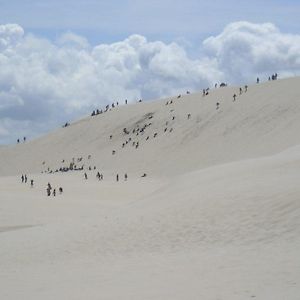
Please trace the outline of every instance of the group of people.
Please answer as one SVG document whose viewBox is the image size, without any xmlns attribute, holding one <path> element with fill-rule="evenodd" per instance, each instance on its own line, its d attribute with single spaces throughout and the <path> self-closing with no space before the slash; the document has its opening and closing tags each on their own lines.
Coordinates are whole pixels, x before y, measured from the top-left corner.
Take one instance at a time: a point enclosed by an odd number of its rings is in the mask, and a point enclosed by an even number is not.
<svg viewBox="0 0 300 300">
<path fill-rule="evenodd" d="M 24 144 L 26 141 L 26 137 L 24 135 L 23 140 Z M 20 139 L 18 137 L 17 141 L 18 145 L 20 143 Z"/>
<path fill-rule="evenodd" d="M 270 75 L 268 79 L 269 81 L 272 80 L 277 80 L 278 74 L 276 73 L 274 74 L 272 74 L 271 77 Z"/>
<path fill-rule="evenodd" d="M 101 110 L 97 109 L 92 111 L 91 116 L 95 116 L 106 112 L 111 109 L 117 107 L 115 106 L 119 106 L 119 102 L 117 100 L 115 104 L 114 101 L 111 105 L 111 107 L 109 104 L 105 106 L 105 109 L 99 109 Z M 124 100 L 126 106 L 128 104 L 128 100 L 126 99 Z M 137 102 L 141 102 L 142 101 L 141 99 Z"/>
<path fill-rule="evenodd" d="M 48 198 L 52 194 L 53 197 L 57 196 L 56 195 L 56 188 L 52 188 L 51 184 L 48 182 L 46 190 Z M 60 195 L 61 194 L 63 193 L 63 188 L 61 187 L 60 186 L 58 190 Z"/>
</svg>

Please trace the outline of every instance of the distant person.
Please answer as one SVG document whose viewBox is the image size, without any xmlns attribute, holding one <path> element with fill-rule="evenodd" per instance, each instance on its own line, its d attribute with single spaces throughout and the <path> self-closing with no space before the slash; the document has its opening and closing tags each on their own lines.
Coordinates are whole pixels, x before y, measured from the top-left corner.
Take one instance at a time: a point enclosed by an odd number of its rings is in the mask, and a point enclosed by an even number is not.
<svg viewBox="0 0 300 300">
<path fill-rule="evenodd" d="M 22 173 L 21 180 L 23 184 L 24 182 L 24 175 Z"/>
<path fill-rule="evenodd" d="M 124 178 L 124 179 L 126 182 L 128 178 L 127 173 L 125 173 Z"/>
<path fill-rule="evenodd" d="M 56 189 L 53 189 L 53 193 L 52 193 L 55 198 L 56 195 Z"/>
<path fill-rule="evenodd" d="M 260 81 L 259 77 L 257 77 L 256 83 L 258 84 Z"/>
<path fill-rule="evenodd" d="M 119 175 L 117 173 L 116 178 L 117 183 L 119 180 Z"/>
<path fill-rule="evenodd" d="M 240 96 L 242 93 L 242 88 L 240 86 L 239 91 Z"/>
<path fill-rule="evenodd" d="M 63 188 L 61 187 L 59 187 L 59 194 L 62 194 L 63 192 Z"/>
<path fill-rule="evenodd" d="M 24 178 L 24 182 L 27 183 L 27 175 L 25 175 Z"/>
<path fill-rule="evenodd" d="M 84 177 L 86 181 L 88 178 L 87 173 L 84 173 Z"/>
<path fill-rule="evenodd" d="M 26 142 L 26 137 L 23 137 L 23 142 Z"/>
<path fill-rule="evenodd" d="M 146 177 L 148 175 L 145 173 L 140 177 Z"/>
<path fill-rule="evenodd" d="M 233 101 L 235 101 L 237 96 L 236 95 L 235 93 L 233 96 Z"/>
<path fill-rule="evenodd" d="M 248 88 L 247 84 L 246 86 L 245 84 L 245 92 L 247 92 Z"/>
<path fill-rule="evenodd" d="M 20 143 L 20 139 L 17 139 L 17 143 Z"/>
<path fill-rule="evenodd" d="M 34 180 L 32 179 L 30 180 L 31 186 L 32 188 L 34 184 Z"/>
</svg>

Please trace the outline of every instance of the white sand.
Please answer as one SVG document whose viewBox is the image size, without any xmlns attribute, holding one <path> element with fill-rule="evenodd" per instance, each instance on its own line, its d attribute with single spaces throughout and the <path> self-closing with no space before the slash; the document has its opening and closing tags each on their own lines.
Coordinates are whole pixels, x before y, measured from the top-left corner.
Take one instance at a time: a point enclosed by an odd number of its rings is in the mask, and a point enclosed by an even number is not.
<svg viewBox="0 0 300 300">
<path fill-rule="evenodd" d="M 252 86 L 232 103 L 232 93 L 238 94 L 238 88 L 213 89 L 210 95 L 203 98 L 200 93 L 153 102 L 119 107 L 102 115 L 86 118 L 41 138 L 24 144 L 1 148 L 0 176 L 0 299 L 223 299 L 300 299 L 300 84 L 300 77 Z M 83 171 L 49 174 L 43 173 L 48 167 L 54 170 L 82 156 L 81 160 L 90 179 L 83 180 Z M 152 122 L 143 135 L 124 135 L 123 127 L 131 131 L 140 120 L 140 126 Z M 63 186 L 64 194 L 46 197 L 47 181 L 55 187 Z M 34 187 L 20 183 L 20 175 L 25 172 L 36 182 Z M 130 136 L 139 143 L 138 150 L 128 144 L 122 149 L 122 143 Z M 98 170 L 104 174 L 104 180 L 100 182 L 94 177 Z M 96 166 L 97 170 L 87 171 L 88 166 Z M 152 120 L 143 116 L 154 112 Z M 120 182 L 115 181 L 116 173 L 120 173 Z M 126 183 L 123 178 L 125 171 L 129 177 Z M 220 102 L 220 108 L 216 111 L 216 102 Z M 173 105 L 164 104 L 173 99 Z M 148 176 L 144 178 L 139 177 L 145 172 Z"/>
</svg>

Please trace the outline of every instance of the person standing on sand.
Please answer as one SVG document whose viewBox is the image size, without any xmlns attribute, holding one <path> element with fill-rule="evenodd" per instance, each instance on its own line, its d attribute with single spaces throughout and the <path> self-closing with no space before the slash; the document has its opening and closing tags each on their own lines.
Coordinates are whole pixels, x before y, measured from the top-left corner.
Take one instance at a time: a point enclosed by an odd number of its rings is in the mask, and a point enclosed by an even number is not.
<svg viewBox="0 0 300 300">
<path fill-rule="evenodd" d="M 127 181 L 128 177 L 126 172 L 124 176 L 125 181 Z"/>
<path fill-rule="evenodd" d="M 86 181 L 88 178 L 87 173 L 84 173 L 84 177 Z"/>
<path fill-rule="evenodd" d="M 100 179 L 100 174 L 101 173 L 97 172 L 96 177 L 99 181 Z"/>
<path fill-rule="evenodd" d="M 22 173 L 21 180 L 23 184 L 24 182 L 24 175 Z"/>
<path fill-rule="evenodd" d="M 116 178 L 117 183 L 119 180 L 119 175 L 117 173 Z"/>
<path fill-rule="evenodd" d="M 34 184 L 34 180 L 32 179 L 30 180 L 31 184 L 31 186 L 32 188 Z"/>
<path fill-rule="evenodd" d="M 55 198 L 56 194 L 56 189 L 53 189 L 53 195 Z"/>
<path fill-rule="evenodd" d="M 24 178 L 24 182 L 27 183 L 27 175 L 25 175 Z"/>
</svg>

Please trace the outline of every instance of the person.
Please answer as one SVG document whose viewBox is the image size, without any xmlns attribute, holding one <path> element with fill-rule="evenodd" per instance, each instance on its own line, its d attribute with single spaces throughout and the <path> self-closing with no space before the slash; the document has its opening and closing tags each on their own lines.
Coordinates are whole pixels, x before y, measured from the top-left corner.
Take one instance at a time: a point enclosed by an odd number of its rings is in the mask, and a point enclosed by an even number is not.
<svg viewBox="0 0 300 300">
<path fill-rule="evenodd" d="M 23 137 L 23 142 L 26 142 L 26 137 Z"/>
<path fill-rule="evenodd" d="M 59 193 L 62 194 L 63 192 L 63 188 L 61 187 L 59 187 Z"/>
<path fill-rule="evenodd" d="M 218 101 L 216 104 L 216 109 L 218 109 L 220 104 Z"/>
<path fill-rule="evenodd" d="M 242 88 L 240 86 L 239 90 L 240 96 L 242 93 Z"/>
<path fill-rule="evenodd" d="M 256 82 L 258 84 L 260 80 L 259 80 L 258 76 Z"/>
<path fill-rule="evenodd" d="M 245 84 L 245 92 L 247 92 L 248 88 L 247 84 L 246 86 Z"/>
<path fill-rule="evenodd" d="M 20 139 L 17 139 L 17 143 L 20 143 Z"/>
<path fill-rule="evenodd" d="M 21 180 L 23 184 L 24 182 L 24 175 L 22 173 Z"/>
<path fill-rule="evenodd" d="M 236 94 L 234 94 L 233 97 L 233 101 L 237 100 L 236 99 Z"/>
<path fill-rule="evenodd" d="M 119 175 L 117 173 L 116 178 L 117 183 L 119 180 Z"/>
<path fill-rule="evenodd" d="M 128 102 L 126 98 L 125 102 L 126 106 Z"/>
<path fill-rule="evenodd" d="M 190 112 L 187 116 L 187 117 L 189 120 L 191 116 Z"/>
<path fill-rule="evenodd" d="M 56 189 L 53 189 L 53 195 L 55 198 L 56 194 Z"/>
<path fill-rule="evenodd" d="M 34 184 L 34 180 L 32 179 L 30 180 L 31 184 L 31 186 L 32 188 Z"/>
<path fill-rule="evenodd" d="M 87 181 L 88 178 L 87 173 L 84 173 L 84 177 Z"/>
<path fill-rule="evenodd" d="M 148 175 L 145 173 L 140 177 L 146 177 Z"/>
<path fill-rule="evenodd" d="M 96 176 L 98 179 L 99 181 L 100 179 L 100 173 L 98 171 Z"/>
<path fill-rule="evenodd" d="M 128 177 L 127 174 L 127 173 L 125 173 L 124 178 L 126 182 Z"/>
<path fill-rule="evenodd" d="M 24 182 L 27 183 L 27 175 L 25 175 L 24 178 Z"/>
<path fill-rule="evenodd" d="M 51 194 L 51 190 L 48 186 L 46 190 L 47 192 L 47 196 L 50 196 Z"/>
</svg>

